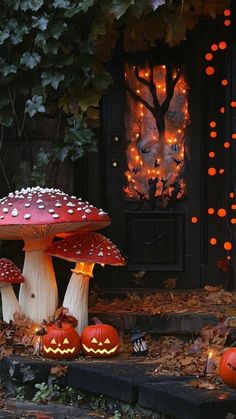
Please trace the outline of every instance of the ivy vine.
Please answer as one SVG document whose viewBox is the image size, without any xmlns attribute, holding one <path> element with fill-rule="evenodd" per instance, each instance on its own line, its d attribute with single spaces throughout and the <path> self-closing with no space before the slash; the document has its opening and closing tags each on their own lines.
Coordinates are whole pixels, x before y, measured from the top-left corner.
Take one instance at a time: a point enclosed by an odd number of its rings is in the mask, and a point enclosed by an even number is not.
<svg viewBox="0 0 236 419">
<path fill-rule="evenodd" d="M 186 36 L 186 31 L 194 28 L 200 16 L 204 15 L 213 17 L 227 6 L 229 1 L 205 0 L 203 9 L 203 0 L 47 0 L 2 0 L 0 6 L 0 117 L 1 133 L 0 144 L 11 139 L 28 139 L 30 135 L 29 126 L 30 119 L 36 119 L 42 123 L 49 119 L 55 121 L 55 128 L 52 139 L 54 147 L 50 153 L 40 150 L 33 172 L 32 183 L 40 183 L 43 187 L 47 179 L 43 175 L 45 165 L 52 160 L 58 159 L 62 162 L 66 159 L 76 160 L 88 152 L 96 150 L 96 138 L 93 127 L 99 120 L 99 101 L 113 80 L 106 68 L 122 32 L 123 47 L 127 51 L 147 50 L 160 39 L 165 39 L 170 46 L 179 44 Z"/>
</svg>

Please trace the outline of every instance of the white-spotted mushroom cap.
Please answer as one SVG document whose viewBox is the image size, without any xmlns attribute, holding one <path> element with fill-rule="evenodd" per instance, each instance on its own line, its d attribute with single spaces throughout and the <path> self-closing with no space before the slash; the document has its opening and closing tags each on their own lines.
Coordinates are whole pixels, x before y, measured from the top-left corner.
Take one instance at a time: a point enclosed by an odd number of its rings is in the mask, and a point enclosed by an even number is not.
<svg viewBox="0 0 236 419">
<path fill-rule="evenodd" d="M 87 232 L 73 235 L 62 240 L 57 241 L 45 251 L 52 256 L 54 256 L 73 262 L 87 262 L 103 264 L 114 265 L 124 265 L 126 262 L 125 258 L 123 257 L 118 249 L 109 239 L 102 235 L 91 231 Z"/>
<path fill-rule="evenodd" d="M 44 237 L 49 235 L 53 236 L 58 233 L 69 231 L 76 231 L 81 228 L 88 230 L 93 230 L 100 229 L 110 224 L 110 218 L 102 209 L 98 209 L 87 202 L 83 202 L 80 198 L 66 194 L 58 189 L 52 189 L 37 187 L 32 187 L 13 192 L 0 200 L 0 238 L 5 239 L 38 238 L 39 236 Z M 40 226 L 40 231 L 37 227 Z"/>
<path fill-rule="evenodd" d="M 14 284 L 19 284 L 24 282 L 24 278 L 20 270 L 13 262 L 6 258 L 1 258 L 0 261 L 0 288 L 4 283 L 5 287 L 7 285 Z"/>
</svg>

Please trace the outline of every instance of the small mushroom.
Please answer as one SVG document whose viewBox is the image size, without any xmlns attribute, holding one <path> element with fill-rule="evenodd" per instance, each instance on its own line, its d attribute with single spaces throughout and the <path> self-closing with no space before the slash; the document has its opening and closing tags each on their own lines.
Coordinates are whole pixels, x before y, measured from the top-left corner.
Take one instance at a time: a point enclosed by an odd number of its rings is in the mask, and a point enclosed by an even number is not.
<svg viewBox="0 0 236 419">
<path fill-rule="evenodd" d="M 72 275 L 68 284 L 63 303 L 63 306 L 68 308 L 70 314 L 77 318 L 78 322 L 77 330 L 80 335 L 84 327 L 88 325 L 88 305 L 89 279 L 93 276 L 92 272 L 95 263 L 112 265 L 124 265 L 126 261 L 117 248 L 109 239 L 97 233 L 91 232 L 79 233 L 81 234 L 72 235 L 62 240 L 56 242 L 45 251 L 49 254 L 71 262 L 76 262 L 76 266 L 72 271 Z"/>
<path fill-rule="evenodd" d="M 4 321 L 8 322 L 13 319 L 13 313 L 17 312 L 21 313 L 21 308 L 19 304 L 12 286 L 15 283 L 19 284 L 24 282 L 24 278 L 19 268 L 15 266 L 13 262 L 5 258 L 0 258 L 0 289 L 2 301 L 2 313 Z"/>
</svg>

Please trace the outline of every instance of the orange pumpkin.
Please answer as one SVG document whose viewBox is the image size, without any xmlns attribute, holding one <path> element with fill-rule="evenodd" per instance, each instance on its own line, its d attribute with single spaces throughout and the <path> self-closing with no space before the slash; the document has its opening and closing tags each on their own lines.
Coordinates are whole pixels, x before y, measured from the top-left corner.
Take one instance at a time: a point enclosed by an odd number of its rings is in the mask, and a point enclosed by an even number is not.
<svg viewBox="0 0 236 419">
<path fill-rule="evenodd" d="M 103 324 L 98 324 L 85 327 L 83 331 L 81 336 L 82 350 L 84 354 L 89 355 L 93 357 L 110 357 L 115 356 L 119 352 L 120 342 L 119 336 L 116 330 L 111 325 Z"/>
<path fill-rule="evenodd" d="M 220 376 L 224 382 L 226 384 L 230 387 L 236 389 L 236 348 L 234 347 L 227 349 L 222 355 L 220 360 L 219 369 L 219 374 Z"/>
<path fill-rule="evenodd" d="M 66 323 L 58 323 L 47 328 L 47 332 L 42 338 L 42 351 L 45 357 L 56 359 L 68 359 L 75 358 L 79 354 L 80 348 L 80 338 L 78 334 L 75 329 Z"/>
</svg>

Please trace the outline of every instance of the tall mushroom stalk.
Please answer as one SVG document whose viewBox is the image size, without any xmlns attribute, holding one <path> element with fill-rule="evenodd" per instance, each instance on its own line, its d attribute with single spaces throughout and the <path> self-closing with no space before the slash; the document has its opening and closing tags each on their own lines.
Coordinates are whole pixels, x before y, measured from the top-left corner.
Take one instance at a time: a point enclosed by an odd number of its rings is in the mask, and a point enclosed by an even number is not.
<svg viewBox="0 0 236 419">
<path fill-rule="evenodd" d="M 76 262 L 76 266 L 72 270 L 72 274 L 64 297 L 63 306 L 69 309 L 70 314 L 77 318 L 78 322 L 77 330 L 80 335 L 84 327 L 88 325 L 88 305 L 89 283 L 95 263 L 113 265 L 125 265 L 125 260 L 115 245 L 108 239 L 100 234 L 92 232 L 85 232 L 68 237 L 65 239 L 54 243 L 47 251 L 48 254 L 70 261 Z"/>
<path fill-rule="evenodd" d="M 13 262 L 3 257 L 0 261 L 0 288 L 2 303 L 2 312 L 3 320 L 7 322 L 7 323 L 11 320 L 13 320 L 13 316 L 15 312 L 21 313 L 21 308 L 17 299 L 15 293 L 13 289 L 12 284 L 16 283 L 19 284 L 24 282 L 24 278 L 19 269 Z"/>
<path fill-rule="evenodd" d="M 24 243 L 25 258 L 23 272 L 26 281 L 20 288 L 19 300 L 23 313 L 38 323 L 53 316 L 57 307 L 57 286 L 51 257 L 43 251 L 52 243 L 52 239 L 56 234 L 71 231 L 76 231 L 81 228 L 92 229 L 97 229 L 102 228 L 110 223 L 110 219 L 105 212 L 94 207 L 88 203 L 74 197 L 70 196 L 59 190 L 36 187 L 24 189 L 11 193 L 0 201 L 0 239 L 13 239 L 17 240 L 22 239 Z"/>
</svg>

